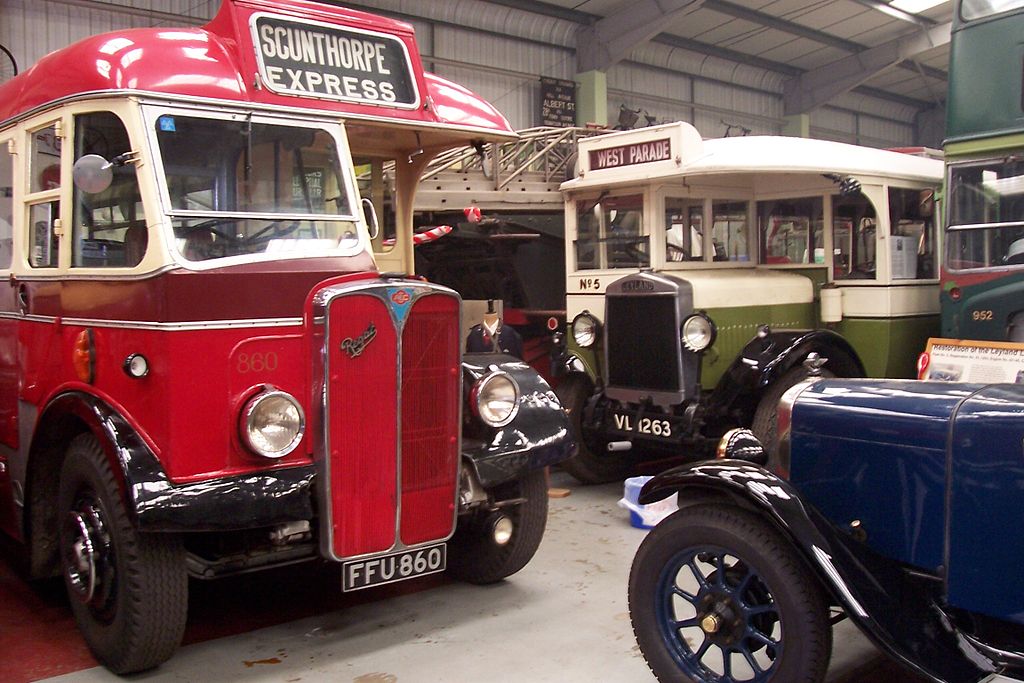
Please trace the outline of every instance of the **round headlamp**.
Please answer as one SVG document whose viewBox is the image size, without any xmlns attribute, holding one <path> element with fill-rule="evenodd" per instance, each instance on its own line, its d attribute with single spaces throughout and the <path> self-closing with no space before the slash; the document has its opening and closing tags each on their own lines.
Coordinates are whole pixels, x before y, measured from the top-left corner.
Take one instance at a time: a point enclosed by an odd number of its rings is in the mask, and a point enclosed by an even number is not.
<svg viewBox="0 0 1024 683">
<path fill-rule="evenodd" d="M 297 447 L 303 436 L 305 427 L 304 413 L 298 402 L 289 394 L 282 391 L 274 390 L 260 393 L 245 403 L 240 416 L 240 430 L 242 439 L 248 448 L 258 455 L 269 458 L 280 458 L 289 454 Z"/>
<path fill-rule="evenodd" d="M 576 316 L 573 320 L 572 325 L 572 333 L 577 345 L 583 348 L 587 348 L 595 344 L 599 335 L 600 324 L 596 318 L 588 312 L 584 311 Z"/>
<path fill-rule="evenodd" d="M 684 347 L 688 350 L 694 352 L 700 352 L 711 346 L 715 338 L 715 327 L 709 318 L 699 313 L 689 316 L 684 322 L 681 329 L 681 339 Z"/>
<path fill-rule="evenodd" d="M 507 374 L 501 371 L 492 373 L 477 381 L 471 393 L 471 404 L 479 417 L 491 427 L 503 427 L 512 421 L 518 410 L 519 389 L 517 383 Z"/>
</svg>

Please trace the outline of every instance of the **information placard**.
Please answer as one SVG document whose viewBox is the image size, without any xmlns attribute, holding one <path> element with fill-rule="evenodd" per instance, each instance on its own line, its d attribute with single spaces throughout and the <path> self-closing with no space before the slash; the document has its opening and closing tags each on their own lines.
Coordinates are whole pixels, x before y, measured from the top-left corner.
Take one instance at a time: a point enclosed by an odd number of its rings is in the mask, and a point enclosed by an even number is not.
<svg viewBox="0 0 1024 683">
<path fill-rule="evenodd" d="M 575 99 L 576 87 L 576 82 L 546 77 L 541 77 L 541 125 L 551 127 L 572 127 L 576 125 L 576 103 Z"/>
<path fill-rule="evenodd" d="M 931 338 L 919 363 L 919 379 L 980 383 L 1024 383 L 1024 344 L 1017 343 Z"/>
</svg>

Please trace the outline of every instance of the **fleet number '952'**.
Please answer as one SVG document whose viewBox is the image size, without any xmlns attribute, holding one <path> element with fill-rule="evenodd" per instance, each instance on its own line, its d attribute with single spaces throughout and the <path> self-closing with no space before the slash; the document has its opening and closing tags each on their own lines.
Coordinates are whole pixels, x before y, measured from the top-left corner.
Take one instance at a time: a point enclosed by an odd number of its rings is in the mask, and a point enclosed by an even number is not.
<svg viewBox="0 0 1024 683">
<path fill-rule="evenodd" d="M 972 310 L 972 319 L 975 321 L 990 321 L 994 319 L 994 314 L 992 310 Z"/>
</svg>

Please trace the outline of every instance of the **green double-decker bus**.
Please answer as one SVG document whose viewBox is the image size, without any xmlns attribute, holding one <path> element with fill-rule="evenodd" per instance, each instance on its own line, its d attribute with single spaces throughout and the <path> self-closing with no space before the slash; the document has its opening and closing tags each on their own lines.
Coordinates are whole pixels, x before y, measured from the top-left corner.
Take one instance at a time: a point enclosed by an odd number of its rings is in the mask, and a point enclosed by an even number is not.
<svg viewBox="0 0 1024 683">
<path fill-rule="evenodd" d="M 946 167 L 946 226 L 945 255 L 941 275 L 942 289 L 941 300 L 942 334 L 946 338 L 1007 342 L 1024 342 L 1024 40 L 1024 0 L 957 0 L 951 44 L 945 151 Z"/>
</svg>

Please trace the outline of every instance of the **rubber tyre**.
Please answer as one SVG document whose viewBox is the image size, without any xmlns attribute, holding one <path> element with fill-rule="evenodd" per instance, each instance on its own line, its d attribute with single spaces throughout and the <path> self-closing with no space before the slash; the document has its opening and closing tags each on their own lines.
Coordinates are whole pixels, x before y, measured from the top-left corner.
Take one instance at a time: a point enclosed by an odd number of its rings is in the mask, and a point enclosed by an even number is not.
<svg viewBox="0 0 1024 683">
<path fill-rule="evenodd" d="M 487 527 L 487 515 L 482 515 L 461 523 L 448 548 L 448 573 L 455 578 L 474 584 L 488 584 L 497 582 L 521 570 L 534 556 L 543 537 L 546 526 L 548 507 L 547 482 L 543 468 L 528 472 L 521 480 L 501 487 L 495 494 L 498 501 L 524 497 L 524 502 L 503 510 L 510 517 L 514 525 L 511 539 L 504 545 L 498 546 L 492 539 Z"/>
<path fill-rule="evenodd" d="M 827 601 L 820 585 L 787 541 L 771 526 L 749 512 L 727 505 L 699 505 L 682 509 L 664 520 L 651 531 L 638 550 L 630 571 L 628 598 L 630 615 L 634 632 L 644 658 L 659 681 L 733 683 L 733 676 L 688 675 L 670 651 L 667 642 L 681 642 L 682 651 L 693 653 L 692 648 L 701 643 L 688 644 L 677 632 L 673 634 L 662 628 L 657 615 L 658 587 L 664 572 L 683 554 L 707 548 L 720 548 L 758 574 L 757 585 L 766 588 L 778 616 L 782 652 L 772 663 L 764 678 L 783 683 L 820 683 L 826 674 L 832 645 L 832 635 Z"/>
<path fill-rule="evenodd" d="M 60 530 L 61 566 L 73 613 L 81 633 L 94 656 L 114 673 L 124 674 L 151 669 L 170 658 L 180 643 L 186 622 L 188 584 L 182 541 L 176 534 L 143 534 L 135 529 L 123 505 L 118 482 L 97 439 L 92 434 L 82 434 L 70 443 L 62 468 L 58 494 Z M 97 543 L 95 570 L 84 574 L 98 577 L 92 600 L 86 602 L 81 591 L 74 586 L 73 575 L 82 576 L 81 568 L 74 567 L 70 559 L 76 536 L 74 523 L 75 513 L 87 507 L 102 521 L 103 544 Z"/>
<path fill-rule="evenodd" d="M 590 382 L 582 375 L 569 375 L 559 384 L 555 392 L 568 416 L 577 448 L 577 454 L 559 464 L 562 468 L 583 484 L 597 484 L 623 480 L 631 472 L 634 465 L 633 456 L 628 452 L 605 452 L 597 456 L 588 448 L 582 436 L 581 424 L 584 406 L 592 393 Z"/>
<path fill-rule="evenodd" d="M 768 463 L 770 468 L 774 470 L 777 463 L 777 455 L 779 440 L 777 429 L 778 407 L 781 398 L 787 390 L 806 379 L 809 375 L 807 369 L 800 365 L 791 369 L 783 375 L 781 379 L 771 385 L 759 401 L 752 423 L 751 429 L 761 442 L 764 447 L 769 459 Z M 822 369 L 820 377 L 834 377 L 833 373 Z"/>
</svg>

